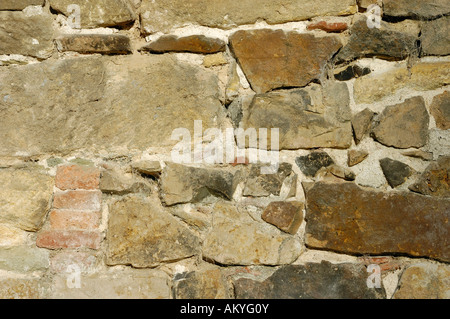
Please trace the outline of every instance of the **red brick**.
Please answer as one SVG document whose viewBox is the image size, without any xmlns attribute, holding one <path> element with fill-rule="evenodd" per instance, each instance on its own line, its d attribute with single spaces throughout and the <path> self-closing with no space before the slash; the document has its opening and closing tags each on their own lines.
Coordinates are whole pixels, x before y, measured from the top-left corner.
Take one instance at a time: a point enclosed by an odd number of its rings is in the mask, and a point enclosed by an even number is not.
<svg viewBox="0 0 450 319">
<path fill-rule="evenodd" d="M 396 262 L 392 257 L 387 256 L 385 257 L 361 257 L 360 260 L 363 264 L 367 266 L 371 264 L 376 264 L 380 266 L 380 270 L 382 271 L 386 271 L 398 269 L 401 267 L 400 263 Z"/>
<path fill-rule="evenodd" d="M 313 23 L 309 24 L 307 27 L 308 30 L 318 30 L 316 29 L 322 30 L 328 32 L 342 32 L 348 29 L 348 25 L 345 23 L 329 23 L 325 21 L 319 21 L 321 22 Z"/>
<path fill-rule="evenodd" d="M 92 230 L 96 229 L 99 225 L 100 217 L 100 212 L 79 211 L 61 210 L 53 210 L 50 214 L 49 220 L 53 229 L 68 230 Z"/>
<path fill-rule="evenodd" d="M 68 248 L 82 248 L 99 249 L 102 238 L 102 234 L 99 232 L 91 231 L 69 230 L 50 230 L 48 231 L 44 231 L 38 234 L 37 237 L 36 244 L 38 247 L 51 249 Z"/>
<path fill-rule="evenodd" d="M 56 178 L 55 182 L 57 187 L 62 190 L 66 190 L 81 189 L 89 190 L 98 189 L 99 185 L 99 181 L 100 173 L 99 169 L 94 167 L 75 165 L 69 165 L 67 166 L 61 166 L 57 168 Z"/>
<path fill-rule="evenodd" d="M 57 209 L 78 210 L 82 210 L 99 211 L 101 208 L 101 197 L 102 193 L 99 191 L 66 191 L 68 192 L 55 193 L 53 203 L 53 208 Z"/>
<path fill-rule="evenodd" d="M 247 157 L 236 157 L 233 163 L 232 164 L 233 167 L 239 165 L 248 165 L 249 163 L 249 161 Z"/>
</svg>

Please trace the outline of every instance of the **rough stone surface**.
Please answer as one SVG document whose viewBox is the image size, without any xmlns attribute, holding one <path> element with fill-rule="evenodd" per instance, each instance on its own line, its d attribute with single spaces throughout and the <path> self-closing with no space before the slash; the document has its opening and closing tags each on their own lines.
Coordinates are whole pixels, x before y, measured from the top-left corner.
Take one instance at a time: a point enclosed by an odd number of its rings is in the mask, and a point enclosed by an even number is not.
<svg viewBox="0 0 450 319">
<path fill-rule="evenodd" d="M 407 192 L 397 192 L 387 193 L 365 190 L 351 183 L 332 184 L 316 183 L 314 187 L 306 190 L 306 244 L 310 247 L 331 250 L 351 254 L 376 254 L 380 255 L 398 253 L 414 256 L 428 257 L 448 262 L 450 258 L 448 247 L 448 236 L 449 228 L 448 221 L 450 210 L 450 201 L 428 197 Z"/>
<path fill-rule="evenodd" d="M 127 175 L 115 170 L 104 170 L 101 174 L 99 186 L 100 190 L 104 193 L 110 194 L 123 195 L 131 193 L 151 193 L 151 186 L 148 182 L 143 179 L 139 179 L 133 176 Z"/>
<path fill-rule="evenodd" d="M 335 79 L 339 80 L 340 81 L 346 81 L 350 80 L 354 78 L 360 77 L 371 73 L 371 69 L 367 67 L 362 67 L 357 64 L 346 67 L 344 70 L 338 69 L 335 73 Z"/>
<path fill-rule="evenodd" d="M 29 16 L 22 12 L 0 11 L 0 54 L 19 54 L 34 57 L 40 59 L 45 59 L 50 57 L 54 48 L 53 39 L 52 15 L 46 13 L 42 13 Z"/>
<path fill-rule="evenodd" d="M 273 174 L 266 174 L 262 173 L 263 166 L 255 164 L 250 167 L 250 171 L 244 186 L 243 195 L 246 196 L 260 197 L 272 195 L 280 196 L 281 189 L 285 180 L 292 172 L 292 165 L 288 163 L 281 163 L 278 168 L 277 172 Z"/>
<path fill-rule="evenodd" d="M 333 175 L 336 177 L 343 179 L 347 181 L 351 181 L 355 180 L 356 176 L 356 174 L 352 171 L 344 167 L 334 164 L 333 164 L 326 168 L 327 172 L 328 171 Z"/>
<path fill-rule="evenodd" d="M 368 156 L 370 154 L 366 151 L 362 150 L 349 150 L 348 152 L 348 156 L 347 165 L 350 167 L 354 166 L 360 163 L 365 160 Z"/>
<path fill-rule="evenodd" d="M 110 265 L 132 265 L 137 268 L 154 267 L 161 263 L 174 261 L 193 256 L 199 253 L 200 242 L 198 237 L 190 230 L 173 216 L 164 210 L 160 205 L 156 205 L 151 201 L 135 196 L 130 196 L 111 204 L 108 224 L 107 243 L 107 264 Z"/>
<path fill-rule="evenodd" d="M 232 173 L 223 169 L 203 168 L 197 168 L 168 162 L 161 176 L 161 196 L 163 203 L 169 206 L 182 203 L 195 202 L 200 201 L 208 195 L 213 194 L 227 199 L 231 199 L 239 181 L 239 173 Z"/>
<path fill-rule="evenodd" d="M 301 202 L 292 202 L 273 202 L 268 205 L 263 212 L 261 218 L 265 221 L 269 223 L 290 234 L 294 235 L 298 230 L 303 221 L 303 212 L 304 204 Z"/>
<path fill-rule="evenodd" d="M 237 299 L 383 299 L 387 297 L 384 288 L 372 289 L 368 288 L 366 282 L 368 275 L 364 266 L 357 264 L 332 264 L 328 262 L 320 263 L 308 263 L 304 265 L 291 265 L 285 266 L 279 269 L 271 276 L 262 282 L 244 278 L 236 280 L 234 284 Z"/>
<path fill-rule="evenodd" d="M 50 207 L 54 183 L 54 179 L 46 174 L 42 169 L 29 167 L 29 169 L 0 169 L 0 185 L 2 185 L 0 189 L 0 221 L 7 223 L 27 231 L 35 231 L 41 228 L 43 224 Z"/>
<path fill-rule="evenodd" d="M 412 175 L 414 171 L 407 165 L 399 161 L 393 160 L 389 158 L 384 158 L 380 160 L 380 165 L 387 180 L 390 186 L 394 188 L 401 185 L 406 182 L 407 179 Z"/>
<path fill-rule="evenodd" d="M 414 184 L 410 186 L 410 190 L 425 195 L 450 198 L 450 156 L 442 156 L 436 161 L 430 164 L 419 178 Z"/>
<path fill-rule="evenodd" d="M 28 6 L 43 6 L 44 4 L 44 0 L 3 0 L 0 4 L 0 10 L 22 10 Z"/>
<path fill-rule="evenodd" d="M 418 148 L 423 147 L 427 142 L 428 138 L 429 116 L 423 97 L 413 97 L 400 104 L 387 106 L 378 119 L 378 123 L 373 129 L 371 133 L 375 140 L 386 146 L 391 146 L 404 149 L 413 147 Z"/>
<path fill-rule="evenodd" d="M 57 38 L 56 43 L 58 50 L 62 52 L 71 51 L 90 54 L 94 53 L 109 54 L 126 54 L 131 53 L 130 39 L 127 35 L 113 34 L 106 35 L 100 34 L 90 34 L 86 35 L 64 35 Z"/>
<path fill-rule="evenodd" d="M 203 243 L 203 258 L 212 261 L 227 265 L 278 265 L 291 263 L 299 257 L 301 251 L 300 242 L 294 237 L 264 223 L 255 221 L 244 211 L 240 211 L 232 205 L 224 202 L 225 203 L 217 203 L 214 208 L 212 226 Z"/>
<path fill-rule="evenodd" d="M 341 48 L 342 44 L 336 36 L 318 37 L 311 34 L 302 34 L 280 30 L 260 29 L 262 30 L 239 30 L 230 37 L 230 45 L 236 57 L 252 87 L 258 93 L 264 93 L 274 89 L 288 87 L 302 87 L 313 81 L 319 79 L 324 76 L 324 70 L 327 63 L 337 51 Z"/>
<path fill-rule="evenodd" d="M 141 174 L 152 176 L 156 176 L 155 177 L 160 175 L 162 171 L 162 169 L 161 165 L 159 161 L 138 161 L 140 162 L 133 163 L 132 166 L 133 169 Z"/>
<path fill-rule="evenodd" d="M 95 274 L 82 275 L 80 279 L 81 288 L 69 288 L 67 284 L 68 280 L 66 275 L 58 276 L 54 278 L 50 297 L 53 299 L 170 299 L 170 281 L 166 273 L 160 270 L 134 270 L 128 270 L 113 272 L 113 271 Z"/>
<path fill-rule="evenodd" d="M 9 247 L 22 245 L 26 243 L 27 239 L 27 232 L 20 229 L 7 224 L 0 224 L 0 247 Z"/>
<path fill-rule="evenodd" d="M 33 271 L 45 271 L 49 266 L 49 254 L 47 250 L 33 247 L 25 246 L 15 246 L 17 247 L 4 248 L 0 248 L 0 269 L 12 271 L 24 272 Z"/>
<path fill-rule="evenodd" d="M 120 0 L 98 0 L 94 1 L 76 0 L 50 0 L 49 2 L 52 9 L 65 15 L 66 16 L 70 16 L 73 11 L 69 11 L 68 5 L 77 5 L 80 7 L 81 21 L 81 27 L 86 28 L 107 27 L 128 25 L 136 19 L 136 16 L 128 1 Z"/>
<path fill-rule="evenodd" d="M 382 22 L 381 28 L 369 28 L 366 16 L 355 22 L 350 30 L 351 34 L 348 44 L 344 46 L 337 56 L 337 61 L 349 61 L 360 58 L 367 57 L 377 57 L 389 59 L 404 59 L 410 55 L 417 51 L 416 44 L 418 37 L 418 32 L 414 34 L 398 31 L 392 28 L 389 23 Z"/>
<path fill-rule="evenodd" d="M 430 111 L 434 118 L 436 122 L 437 128 L 444 130 L 450 130 L 450 91 L 446 91 L 439 95 L 435 96 L 430 107 Z"/>
<path fill-rule="evenodd" d="M 429 161 L 433 160 L 433 155 L 432 153 L 420 150 L 411 150 L 413 151 L 408 151 L 402 152 L 402 155 L 410 157 L 417 158 L 427 161 Z"/>
<path fill-rule="evenodd" d="M 42 293 L 42 286 L 40 278 L 26 278 L 22 279 L 10 278 L 2 278 L 0 281 L 0 299 L 41 299 L 46 296 Z"/>
<path fill-rule="evenodd" d="M 142 150 L 152 146 L 172 148 L 178 141 L 171 139 L 173 129 L 178 128 L 185 128 L 193 132 L 194 120 L 202 120 L 203 128 L 217 127 L 223 117 L 223 109 L 218 96 L 218 83 L 217 76 L 207 70 L 202 70 L 176 60 L 170 56 L 121 56 L 100 58 L 90 57 L 51 61 L 25 66 L 20 68 L 6 67 L 0 75 L 0 80 L 7 85 L 0 87 L 0 114 L 6 125 L 0 126 L 0 134 L 5 137 L 0 140 L 0 155 L 18 152 L 37 153 L 63 153 L 78 149 L 105 148 L 109 151 L 115 148 L 124 147 Z M 183 110 L 183 116 L 173 117 L 179 110 Z M 30 99 L 39 108 L 32 108 L 29 104 Z"/>
<path fill-rule="evenodd" d="M 388 16 L 403 17 L 423 18 L 427 19 L 432 18 L 450 13 L 450 4 L 445 0 L 384 0 L 383 3 L 384 14 Z"/>
<path fill-rule="evenodd" d="M 327 167 L 334 164 L 334 160 L 325 152 L 321 151 L 313 152 L 306 156 L 301 156 L 296 159 L 296 163 L 305 176 L 314 177 L 319 170 L 323 167 Z"/>
<path fill-rule="evenodd" d="M 373 119 L 376 114 L 369 109 L 367 108 L 362 111 L 356 114 L 352 117 L 352 124 L 355 141 L 357 145 L 368 135 L 371 129 Z"/>
<path fill-rule="evenodd" d="M 447 71 L 450 67 L 450 62 L 440 61 L 442 62 L 420 62 L 412 66 L 409 71 L 404 65 L 399 67 L 379 74 L 372 74 L 356 79 L 354 85 L 354 95 L 356 103 L 371 103 L 379 101 L 395 93 L 401 89 L 412 89 L 420 91 L 424 91 L 436 89 L 444 86 L 450 84 L 450 77 Z"/>
<path fill-rule="evenodd" d="M 272 128 L 279 128 L 279 149 L 306 149 L 323 147 L 336 148 L 349 148 L 352 142 L 351 115 L 349 104 L 349 95 L 346 83 L 325 83 L 323 90 L 315 84 L 303 89 L 284 90 L 255 95 L 250 105 L 242 104 L 242 128 L 265 128 L 270 132 Z M 261 140 L 265 137 L 258 136 L 258 145 L 261 145 Z M 269 138 L 267 149 L 271 147 Z"/>
<path fill-rule="evenodd" d="M 320 30 L 328 32 L 335 32 L 339 33 L 345 31 L 348 27 L 347 23 L 338 22 L 336 23 L 331 23 L 324 21 L 314 23 L 310 23 L 307 27 L 308 30 Z"/>
<path fill-rule="evenodd" d="M 333 1 L 329 0 L 320 2 L 309 0 L 303 1 L 283 0 L 276 3 L 270 0 L 244 0 L 238 3 L 232 0 L 203 0 L 197 1 L 193 4 L 182 0 L 158 0 L 156 1 L 144 0 L 141 6 L 141 20 L 143 32 L 147 34 L 158 32 L 166 32 L 174 28 L 190 24 L 208 26 L 208 27 L 229 28 L 239 25 L 252 24 L 261 19 L 265 20 L 268 24 L 277 24 L 292 21 L 297 21 L 306 20 L 316 16 L 337 15 L 347 15 L 357 12 L 356 0 L 351 0 Z"/>
<path fill-rule="evenodd" d="M 424 263 L 415 263 L 408 267 L 403 273 L 400 280 L 398 288 L 393 297 L 395 299 L 450 299 L 450 266 L 443 264 L 435 264 L 423 262 Z"/>
<path fill-rule="evenodd" d="M 206 269 L 180 274 L 175 277 L 174 286 L 173 290 L 175 299 L 228 299 L 232 298 L 230 288 L 226 278 L 218 267 L 207 267 Z"/>
<path fill-rule="evenodd" d="M 212 38 L 201 35 L 197 35 L 182 37 L 178 37 L 169 35 L 165 35 L 150 43 L 140 49 L 142 51 L 147 51 L 153 53 L 180 52 L 184 52 L 204 54 L 210 54 L 225 51 L 226 46 L 225 42 L 219 39 Z"/>
<path fill-rule="evenodd" d="M 422 28 L 421 41 L 421 47 L 423 55 L 442 55 L 442 56 L 450 54 L 450 37 L 449 33 L 450 23 L 450 17 L 448 16 L 435 20 L 427 22 Z"/>
</svg>

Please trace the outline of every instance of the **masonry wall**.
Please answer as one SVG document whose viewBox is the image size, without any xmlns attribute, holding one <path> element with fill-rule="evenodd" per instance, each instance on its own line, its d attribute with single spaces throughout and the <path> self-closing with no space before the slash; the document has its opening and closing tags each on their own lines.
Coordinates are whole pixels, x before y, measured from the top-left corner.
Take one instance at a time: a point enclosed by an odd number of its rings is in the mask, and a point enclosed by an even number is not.
<svg viewBox="0 0 450 319">
<path fill-rule="evenodd" d="M 0 2 L 0 298 L 240 298 L 450 298 L 449 268 L 450 162 L 450 52 L 449 23 L 450 3 L 446 0 L 344 0 L 340 1 L 280 0 L 94 0 L 4 0 Z M 247 130 L 247 140 L 233 136 Z"/>
</svg>

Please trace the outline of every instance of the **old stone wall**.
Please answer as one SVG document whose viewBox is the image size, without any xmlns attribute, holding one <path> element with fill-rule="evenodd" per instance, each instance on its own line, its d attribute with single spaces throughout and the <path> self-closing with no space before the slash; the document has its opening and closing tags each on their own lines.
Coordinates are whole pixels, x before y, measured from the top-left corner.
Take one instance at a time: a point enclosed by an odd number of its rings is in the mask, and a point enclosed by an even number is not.
<svg viewBox="0 0 450 319">
<path fill-rule="evenodd" d="M 242 298 L 450 298 L 449 234 L 450 198 L 450 2 L 446 0 L 96 0 L 4 0 L 0 2 L 0 298 L 165 298 L 169 299 Z M 249 133 L 240 140 L 238 132 Z"/>
</svg>

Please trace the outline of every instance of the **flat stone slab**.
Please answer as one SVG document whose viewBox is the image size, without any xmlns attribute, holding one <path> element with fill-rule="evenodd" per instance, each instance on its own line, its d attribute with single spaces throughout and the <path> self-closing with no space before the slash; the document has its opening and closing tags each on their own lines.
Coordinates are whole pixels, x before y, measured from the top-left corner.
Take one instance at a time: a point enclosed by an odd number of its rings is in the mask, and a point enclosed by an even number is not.
<svg viewBox="0 0 450 319">
<path fill-rule="evenodd" d="M 55 40 L 57 45 L 58 50 L 62 52 L 71 51 L 88 54 L 88 53 L 115 54 L 126 54 L 131 53 L 131 46 L 129 37 L 125 35 L 115 34 L 104 35 L 100 34 L 84 34 L 82 35 L 64 35 L 59 37 Z"/>
<path fill-rule="evenodd" d="M 153 53 L 180 52 L 184 52 L 204 54 L 209 54 L 221 52 L 225 51 L 226 47 L 226 43 L 219 39 L 208 37 L 201 35 L 195 35 L 183 37 L 178 37 L 170 35 L 165 35 L 152 42 L 145 46 L 140 49 L 140 51 L 147 51 Z"/>
</svg>

